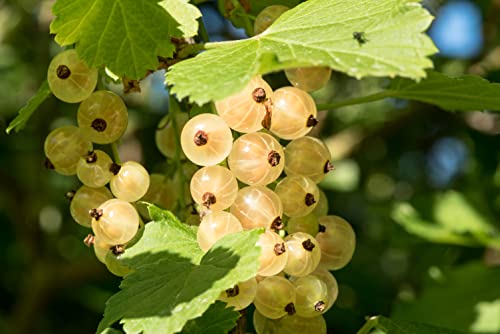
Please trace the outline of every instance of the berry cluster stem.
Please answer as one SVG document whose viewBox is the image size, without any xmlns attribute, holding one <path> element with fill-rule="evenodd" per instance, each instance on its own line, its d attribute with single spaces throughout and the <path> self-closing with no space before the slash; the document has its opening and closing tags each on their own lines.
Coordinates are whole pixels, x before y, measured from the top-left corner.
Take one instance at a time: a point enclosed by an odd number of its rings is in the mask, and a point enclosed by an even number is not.
<svg viewBox="0 0 500 334">
<path fill-rule="evenodd" d="M 110 144 L 111 146 L 112 151 L 113 159 L 116 164 L 121 165 L 121 161 L 118 148 L 118 144 L 116 141 Z"/>
<path fill-rule="evenodd" d="M 184 209 L 186 205 L 185 200 L 185 189 L 184 185 L 186 182 L 185 176 L 182 170 L 181 159 L 181 149 L 180 130 L 179 125 L 177 122 L 177 116 L 180 111 L 180 107 L 177 101 L 173 95 L 169 95 L 169 112 L 171 117 L 172 127 L 174 131 L 175 135 L 175 140 L 176 142 L 174 156 L 175 166 L 175 170 L 179 175 L 180 182 L 181 184 L 180 189 L 176 189 L 179 191 L 179 208 Z"/>
<path fill-rule="evenodd" d="M 317 111 L 326 110 L 337 109 L 346 106 L 366 103 L 381 100 L 390 97 L 395 97 L 395 92 L 388 90 L 373 94 L 362 97 L 355 98 L 343 100 L 331 103 L 323 104 L 317 104 Z"/>
</svg>

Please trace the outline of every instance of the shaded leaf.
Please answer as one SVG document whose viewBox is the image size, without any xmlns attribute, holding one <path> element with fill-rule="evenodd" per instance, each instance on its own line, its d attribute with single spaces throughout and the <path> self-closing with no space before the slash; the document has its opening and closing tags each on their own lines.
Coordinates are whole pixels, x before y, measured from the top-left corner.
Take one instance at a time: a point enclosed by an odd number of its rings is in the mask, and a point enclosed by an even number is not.
<svg viewBox="0 0 500 334">
<path fill-rule="evenodd" d="M 421 323 L 406 321 L 393 320 L 382 316 L 377 316 L 370 318 L 365 326 L 379 329 L 383 331 L 388 334 L 464 334 L 466 333 L 444 328 L 443 328 Z M 368 333 L 367 331 L 362 333 Z M 360 331 L 358 334 L 362 332 Z"/>
<path fill-rule="evenodd" d="M 10 123 L 6 130 L 7 134 L 14 130 L 18 132 L 23 129 L 28 121 L 32 115 L 45 100 L 52 95 L 52 93 L 49 87 L 47 80 L 45 80 L 41 85 L 37 92 L 31 98 L 19 111 L 17 116 Z"/>
<path fill-rule="evenodd" d="M 495 228 L 483 217 L 461 193 L 454 191 L 448 191 L 436 197 L 433 208 L 435 220 L 441 225 L 444 226 L 450 230 L 460 233 L 471 233 L 476 235 L 493 233 Z"/>
<path fill-rule="evenodd" d="M 487 267 L 479 261 L 451 269 L 441 269 L 440 279 L 436 280 L 429 277 L 423 284 L 420 294 L 413 301 L 401 301 L 396 303 L 392 315 L 396 319 L 406 320 L 415 319 L 428 323 L 469 332 L 475 323 L 477 327 L 477 319 L 481 316 L 477 307 L 485 302 L 491 302 L 500 299 L 500 286 L 497 281 L 500 276 L 500 267 Z"/>
<path fill-rule="evenodd" d="M 437 243 L 452 244 L 464 246 L 480 246 L 479 242 L 468 236 L 461 235 L 443 226 L 423 220 L 415 209 L 409 203 L 400 203 L 394 206 L 392 213 L 392 218 L 405 229 L 409 233 L 413 234 L 431 242 Z"/>
<path fill-rule="evenodd" d="M 126 333 L 174 333 L 180 331 L 187 321 L 201 316 L 218 297 L 221 291 L 228 289 L 239 282 L 247 280 L 255 276 L 259 265 L 260 248 L 254 246 L 262 230 L 251 230 L 228 235 L 217 242 L 202 258 L 199 265 L 193 264 L 189 258 L 181 257 L 169 250 L 155 254 L 157 258 L 152 264 L 143 264 L 135 271 L 126 276 L 120 285 L 121 290 L 107 301 L 104 317 L 98 328 L 99 333 L 117 321 L 123 324 Z M 132 260 L 138 263 L 146 263 L 141 258 L 144 254 L 139 254 Z M 162 221 L 157 224 L 166 225 L 170 222 Z"/>
<path fill-rule="evenodd" d="M 234 328 L 239 317 L 240 313 L 231 308 L 226 308 L 226 303 L 219 301 L 217 301 L 209 307 L 209 308 L 201 317 L 188 321 L 182 331 L 182 334 L 226 334 L 233 328 Z"/>
<path fill-rule="evenodd" d="M 433 71 L 429 71 L 426 79 L 416 82 L 405 79 L 398 79 L 393 81 L 388 92 L 393 97 L 420 101 L 438 106 L 445 110 L 460 111 L 487 110 L 493 110 L 500 111 L 500 84 L 496 83 L 492 83 L 478 76 L 472 75 L 466 75 L 458 77 L 450 77 L 438 72 Z"/>
</svg>

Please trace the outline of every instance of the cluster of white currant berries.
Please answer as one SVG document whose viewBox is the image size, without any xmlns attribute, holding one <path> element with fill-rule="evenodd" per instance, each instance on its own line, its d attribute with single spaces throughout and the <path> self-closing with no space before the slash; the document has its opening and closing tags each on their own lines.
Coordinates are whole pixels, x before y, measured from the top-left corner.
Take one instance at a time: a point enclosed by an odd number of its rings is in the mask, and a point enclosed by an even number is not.
<svg viewBox="0 0 500 334">
<path fill-rule="evenodd" d="M 191 160 L 183 165 L 182 178 L 148 173 L 141 164 L 131 161 L 121 163 L 116 155 L 114 160 L 103 150 L 94 149 L 94 145 L 112 144 L 119 140 L 127 128 L 128 112 L 121 98 L 111 91 L 95 90 L 98 77 L 97 70 L 88 68 L 74 50 L 67 50 L 56 56 L 48 68 L 48 82 L 55 96 L 68 103 L 80 103 L 77 116 L 78 126 L 64 126 L 54 130 L 47 136 L 44 146 L 48 166 L 63 175 L 77 175 L 83 185 L 75 192 L 70 193 L 70 212 L 76 222 L 93 230 L 85 240 L 88 245 L 93 244 L 96 256 L 114 275 L 123 276 L 131 270 L 121 263 L 117 256 L 140 238 L 141 218 L 150 219 L 136 202 L 141 200 L 156 204 L 166 209 L 196 207 L 197 240 L 202 251 L 208 251 L 215 242 L 225 235 L 255 228 L 265 228 L 257 243 L 261 250 L 257 276 L 223 292 L 219 298 L 238 311 L 255 304 L 254 326 L 258 334 L 275 333 L 326 333 L 326 324 L 322 315 L 333 306 L 338 294 L 338 284 L 330 271 L 342 268 L 351 260 L 355 246 L 355 235 L 349 223 L 337 216 L 328 215 L 328 201 L 317 185 L 333 168 L 329 151 L 322 141 L 307 134 L 318 123 L 316 105 L 308 92 L 321 88 L 330 78 L 331 69 L 322 67 L 301 68 L 286 70 L 285 74 L 292 85 L 274 90 L 260 77 L 254 77 L 241 92 L 215 103 L 216 114 L 203 113 L 190 119 L 185 111 L 176 113 L 163 120 L 155 134 L 158 150 L 168 159 Z M 256 23 L 256 34 L 284 11 L 285 7 L 266 11 Z M 190 197 L 184 198 L 179 190 L 187 187 L 186 178 L 190 180 L 189 189 Z"/>
<path fill-rule="evenodd" d="M 114 161 L 106 152 L 93 148 L 93 144 L 103 145 L 113 143 L 120 139 L 128 126 L 128 111 L 122 99 L 111 91 L 95 90 L 98 75 L 97 70 L 88 68 L 84 62 L 80 60 L 75 50 L 66 50 L 54 57 L 48 69 L 48 81 L 53 94 L 61 100 L 70 103 L 80 103 L 77 115 L 78 126 L 69 125 L 58 128 L 49 133 L 44 144 L 46 159 L 46 166 L 63 175 L 76 175 L 83 185 L 75 192 L 67 193 L 71 201 L 70 212 L 75 221 L 84 226 L 92 228 L 94 234 L 85 239 L 88 245 L 93 244 L 97 258 L 106 265 L 112 273 L 122 276 L 129 270 L 119 263 L 115 255 L 123 252 L 124 246 L 132 241 L 142 223 L 139 215 L 133 203 L 142 198 L 149 188 L 150 180 L 149 174 L 141 164 L 131 161 L 121 163 Z"/>
<path fill-rule="evenodd" d="M 181 132 L 181 144 L 185 156 L 194 163 L 203 167 L 193 175 L 190 185 L 191 196 L 197 204 L 202 218 L 197 234 L 200 249 L 206 251 L 223 236 L 240 231 L 258 228 L 266 229 L 256 244 L 261 247 L 260 265 L 257 276 L 222 293 L 220 299 L 239 310 L 246 308 L 253 302 L 256 308 L 254 320 L 258 334 L 270 333 L 270 326 L 295 326 L 302 321 L 317 328 L 316 333 L 326 333 L 326 325 L 322 316 L 335 302 L 338 292 L 337 282 L 329 271 L 341 268 L 349 262 L 354 252 L 355 236 L 351 226 L 339 216 L 328 216 L 327 200 L 317 185 L 332 168 L 329 150 L 321 140 L 307 135 L 316 124 L 317 110 L 313 99 L 304 89 L 312 88 L 309 82 L 311 76 L 300 76 L 296 72 L 319 71 L 314 68 L 288 70 L 287 75 L 294 85 L 280 88 L 274 91 L 261 77 L 254 77 L 241 92 L 215 103 L 217 114 L 200 114 L 187 121 Z M 283 148 L 279 140 L 290 141 Z"/>
</svg>

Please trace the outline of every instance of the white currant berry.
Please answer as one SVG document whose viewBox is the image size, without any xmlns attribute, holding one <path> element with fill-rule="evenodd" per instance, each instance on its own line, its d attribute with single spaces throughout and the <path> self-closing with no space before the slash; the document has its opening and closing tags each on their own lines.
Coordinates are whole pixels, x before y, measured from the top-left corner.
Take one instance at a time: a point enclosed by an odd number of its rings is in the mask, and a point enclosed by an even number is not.
<svg viewBox="0 0 500 334">
<path fill-rule="evenodd" d="M 269 134 L 261 133 L 249 133 L 238 138 L 234 143 L 228 158 L 228 163 L 229 167 L 239 181 L 251 185 L 266 185 L 276 180 L 280 175 L 283 170 L 285 162 L 283 149 L 279 142 Z"/>
<path fill-rule="evenodd" d="M 173 209 L 174 206 L 178 199 L 179 195 L 177 191 L 172 191 L 172 189 L 177 189 L 175 184 L 173 180 L 166 177 L 162 174 L 158 174 L 154 173 L 149 176 L 150 181 L 148 190 L 142 198 L 140 198 L 140 201 L 151 203 L 163 209 L 169 210 Z M 139 202 L 136 206 L 141 216 L 148 220 L 152 219 L 150 218 L 147 207 Z"/>
<path fill-rule="evenodd" d="M 215 103 L 216 108 L 219 115 L 228 125 L 232 129 L 239 132 L 246 133 L 256 132 L 262 128 L 262 122 L 266 114 L 266 109 L 265 102 L 273 99 L 273 93 L 271 87 L 260 77 L 254 77 L 243 90 L 233 95 Z"/>
<path fill-rule="evenodd" d="M 98 188 L 106 185 L 110 180 L 113 174 L 111 173 L 110 168 L 113 163 L 112 159 L 110 158 L 108 154 L 100 150 L 94 150 L 86 156 L 80 158 L 77 167 L 77 175 L 79 180 L 84 184 L 90 187 Z"/>
<path fill-rule="evenodd" d="M 83 60 L 81 60 L 75 49 L 70 49 L 62 52 L 55 56 L 50 63 L 47 74 L 47 78 L 49 86 L 53 94 L 59 99 L 68 103 L 75 103 L 80 102 L 89 97 L 96 87 L 98 77 L 98 73 L 97 69 L 89 68 Z"/>
<path fill-rule="evenodd" d="M 312 318 L 325 313 L 327 308 L 328 303 L 330 303 L 329 297 L 330 297 L 327 285 L 319 277 L 312 275 L 307 275 L 307 276 L 296 278 L 298 279 L 292 281 L 296 289 L 296 298 L 295 307 L 297 315 L 308 318 Z"/>
<path fill-rule="evenodd" d="M 298 232 L 303 232 L 307 233 L 311 235 L 316 235 L 319 230 L 319 225 L 318 218 L 313 212 L 304 216 L 295 217 L 291 217 L 288 221 L 286 226 L 286 230 L 288 234 L 292 234 Z"/>
<path fill-rule="evenodd" d="M 291 68 L 285 70 L 285 74 L 290 83 L 297 88 L 308 92 L 317 90 L 323 87 L 327 84 L 331 77 L 331 70 L 329 67 L 317 66 L 311 67 Z"/>
<path fill-rule="evenodd" d="M 112 194 L 108 189 L 104 187 L 98 188 L 93 188 L 83 185 L 74 194 L 71 199 L 70 210 L 71 215 L 76 222 L 81 225 L 87 227 L 91 227 L 92 219 L 89 213 L 90 209 L 96 208 L 108 200 L 113 198 Z"/>
<path fill-rule="evenodd" d="M 327 332 L 327 327 L 325 319 L 322 315 L 310 318 L 301 317 L 297 313 L 296 315 L 288 316 L 283 317 L 279 322 L 279 334 L 290 334 L 303 333 L 326 334 Z"/>
<path fill-rule="evenodd" d="M 288 259 L 288 255 L 283 239 L 278 234 L 271 230 L 266 229 L 264 233 L 260 235 L 257 245 L 261 248 L 261 254 L 259 258 L 259 266 L 258 275 L 263 276 L 271 276 L 276 275 L 284 269 Z"/>
<path fill-rule="evenodd" d="M 150 181 L 149 175 L 145 168 L 139 163 L 132 161 L 128 161 L 120 165 L 113 165 L 111 168 L 114 175 L 111 177 L 110 188 L 116 198 L 129 202 L 135 202 L 145 195 L 149 187 Z"/>
<path fill-rule="evenodd" d="M 172 120 L 170 119 L 172 116 L 168 114 L 167 118 L 162 120 L 159 124 L 155 134 L 155 139 L 156 145 L 159 150 L 165 157 L 174 159 L 175 158 L 177 146 L 178 144 L 176 136 L 176 131 L 174 128 Z M 188 113 L 183 112 L 181 113 L 177 113 L 176 118 L 176 123 L 179 133 L 188 120 Z M 184 153 L 180 149 L 180 158 L 185 159 Z"/>
<path fill-rule="evenodd" d="M 219 299 L 227 303 L 227 306 L 232 306 L 237 311 L 244 309 L 250 305 L 254 299 L 257 291 L 257 282 L 255 278 L 252 278 L 248 280 L 237 284 L 231 288 L 223 291 L 219 297 Z"/>
<path fill-rule="evenodd" d="M 312 213 L 318 217 L 324 216 L 328 214 L 329 207 L 328 200 L 327 196 L 326 195 L 320 188 L 319 190 L 320 194 L 319 197 L 318 202 Z"/>
<path fill-rule="evenodd" d="M 92 143 L 84 137 L 80 129 L 74 126 L 63 126 L 52 131 L 46 138 L 44 144 L 44 148 L 45 154 L 50 163 L 48 164 L 55 169 L 55 171 L 63 175 L 75 175 L 80 158 L 87 155 L 92 149 Z"/>
<path fill-rule="evenodd" d="M 285 173 L 288 175 L 300 175 L 309 177 L 316 183 L 322 182 L 326 174 L 334 168 L 330 161 L 331 157 L 329 150 L 323 142 L 315 137 L 306 136 L 291 141 L 285 148 Z"/>
<path fill-rule="evenodd" d="M 243 230 L 242 226 L 236 217 L 230 213 L 223 211 L 214 211 L 203 217 L 199 226 L 197 233 L 197 240 L 200 247 L 203 251 L 207 251 L 221 238 L 228 234 L 239 232 Z"/>
<path fill-rule="evenodd" d="M 182 130 L 181 135 L 181 146 L 187 158 L 197 165 L 206 166 L 216 165 L 224 160 L 230 153 L 232 145 L 232 134 L 230 129 L 223 119 L 216 115 L 210 114 L 199 114 L 188 121 Z"/>
<path fill-rule="evenodd" d="M 120 97 L 111 91 L 97 91 L 81 103 L 77 114 L 78 124 L 87 138 L 94 143 L 103 144 L 108 144 L 114 142 L 120 138 L 126 130 L 128 123 L 128 112 L 124 103 Z"/>
<path fill-rule="evenodd" d="M 324 216 L 319 219 L 320 228 L 319 232 L 316 236 L 317 241 L 321 250 L 321 266 L 329 270 L 336 270 L 342 268 L 350 262 L 354 253 L 356 241 L 355 234 L 350 224 L 342 218 L 337 216 Z"/>
<path fill-rule="evenodd" d="M 105 243 L 111 245 L 122 245 L 128 242 L 134 237 L 138 230 L 139 226 L 139 216 L 135 208 L 128 202 L 118 199 L 112 199 L 105 202 L 95 209 L 91 210 L 92 222 L 92 229 L 95 235 Z"/>
<path fill-rule="evenodd" d="M 310 132 L 313 127 L 317 124 L 317 111 L 315 103 L 311 96 L 306 92 L 294 87 L 282 87 L 274 92 L 272 112 L 270 126 L 270 131 L 277 136 L 284 139 L 289 140 L 295 139 L 303 136 Z"/>
<path fill-rule="evenodd" d="M 329 271 L 325 269 L 320 266 L 313 272 L 309 275 L 313 275 L 319 278 L 327 285 L 328 295 L 326 307 L 323 313 L 327 312 L 333 305 L 337 299 L 339 291 L 338 283 L 334 276 Z"/>
<path fill-rule="evenodd" d="M 284 214 L 290 217 L 297 217 L 306 215 L 312 212 L 316 205 L 319 197 L 319 190 L 316 184 L 309 178 L 302 176 L 287 176 L 276 185 L 275 192 L 279 197 L 283 205 Z"/>
<path fill-rule="evenodd" d="M 290 275 L 300 277 L 308 275 L 316 269 L 320 261 L 322 253 L 318 243 L 315 238 L 308 234 L 303 232 L 298 232 L 288 235 L 285 239 L 285 244 L 288 255 L 288 260 L 284 270 L 284 272 Z"/>
<path fill-rule="evenodd" d="M 191 195 L 195 202 L 208 208 L 213 211 L 224 210 L 230 207 L 234 202 L 237 196 L 238 190 L 238 183 L 232 172 L 228 168 L 216 165 L 202 168 L 195 173 L 191 179 L 190 188 Z"/>
<path fill-rule="evenodd" d="M 264 316 L 271 319 L 279 319 L 287 314 L 291 315 L 295 314 L 294 302 L 296 297 L 294 285 L 285 278 L 274 276 L 269 276 L 258 283 L 256 297 L 255 295 L 254 304 L 257 310 Z"/>
<path fill-rule="evenodd" d="M 280 198 L 273 191 L 266 187 L 262 186 L 249 186 L 244 188 L 240 189 L 234 202 L 230 209 L 231 213 L 236 216 L 245 230 L 261 227 L 269 229 L 280 229 L 283 227 L 282 220 L 283 209 Z"/>
<path fill-rule="evenodd" d="M 290 8 L 282 5 L 272 5 L 265 8 L 256 16 L 254 24 L 254 34 L 256 35 L 260 34 L 264 31 L 280 16 Z"/>
</svg>

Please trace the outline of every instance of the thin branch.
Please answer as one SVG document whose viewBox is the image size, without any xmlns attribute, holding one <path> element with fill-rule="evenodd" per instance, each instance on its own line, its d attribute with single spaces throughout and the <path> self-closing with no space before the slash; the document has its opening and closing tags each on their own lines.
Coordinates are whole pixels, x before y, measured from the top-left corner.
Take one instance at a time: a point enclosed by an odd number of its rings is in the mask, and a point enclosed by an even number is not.
<svg viewBox="0 0 500 334">
<path fill-rule="evenodd" d="M 390 97 L 394 97 L 394 93 L 392 91 L 388 90 L 384 91 L 362 97 L 354 98 L 335 102 L 324 104 L 318 104 L 317 107 L 318 110 L 329 110 L 336 109 L 347 106 L 366 103 L 381 100 Z"/>
</svg>

